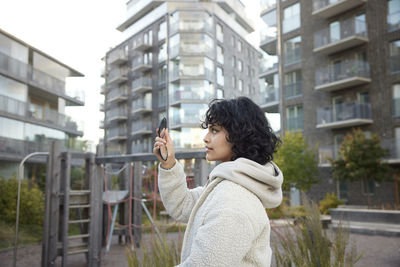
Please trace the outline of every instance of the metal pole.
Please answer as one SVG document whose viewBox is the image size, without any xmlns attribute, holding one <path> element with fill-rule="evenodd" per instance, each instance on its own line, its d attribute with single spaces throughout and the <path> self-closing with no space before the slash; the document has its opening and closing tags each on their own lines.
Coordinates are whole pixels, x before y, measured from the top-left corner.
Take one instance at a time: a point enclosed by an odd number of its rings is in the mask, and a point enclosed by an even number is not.
<svg viewBox="0 0 400 267">
<path fill-rule="evenodd" d="M 35 152 L 26 156 L 21 162 L 19 166 L 18 173 L 18 190 L 17 197 L 16 218 L 16 227 L 15 234 L 14 249 L 14 253 L 13 266 L 16 267 L 17 252 L 18 240 L 19 217 L 20 202 L 20 198 L 21 182 L 23 178 L 24 174 L 24 165 L 25 161 L 32 157 L 37 156 L 47 156 L 50 154 L 47 152 Z"/>
</svg>

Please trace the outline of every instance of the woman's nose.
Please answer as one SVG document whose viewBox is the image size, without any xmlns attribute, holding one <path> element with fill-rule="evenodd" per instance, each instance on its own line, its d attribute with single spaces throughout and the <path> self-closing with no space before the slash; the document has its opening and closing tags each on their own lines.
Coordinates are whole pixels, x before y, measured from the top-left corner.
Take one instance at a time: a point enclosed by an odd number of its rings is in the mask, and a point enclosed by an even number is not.
<svg viewBox="0 0 400 267">
<path fill-rule="evenodd" d="M 208 133 L 203 137 L 203 142 L 206 143 L 208 143 L 209 142 Z"/>
</svg>

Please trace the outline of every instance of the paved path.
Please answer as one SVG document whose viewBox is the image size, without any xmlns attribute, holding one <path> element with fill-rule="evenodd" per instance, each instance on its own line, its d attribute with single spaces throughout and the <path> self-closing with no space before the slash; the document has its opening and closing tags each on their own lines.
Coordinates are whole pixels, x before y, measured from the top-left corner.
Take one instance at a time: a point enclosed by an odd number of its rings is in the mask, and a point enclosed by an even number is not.
<svg viewBox="0 0 400 267">
<path fill-rule="evenodd" d="M 391 237 L 372 235 L 374 236 L 355 234 L 351 234 L 350 240 L 356 244 L 358 252 L 365 251 L 363 258 L 355 265 L 361 267 L 400 267 L 400 237 Z M 118 246 L 117 237 L 114 237 L 112 244 L 111 251 L 107 254 L 103 254 L 101 267 L 123 267 L 127 266 L 127 262 L 125 254 L 125 246 Z M 40 266 L 41 254 L 41 245 L 29 245 L 18 250 L 18 267 L 33 267 Z M 13 250 L 9 250 L 7 251 L 0 251 L 0 266 L 8 267 L 12 266 L 13 254 Z M 69 258 L 69 262 L 68 266 L 73 267 L 86 267 L 86 260 L 84 255 L 76 255 Z M 178 233 L 170 233 L 166 235 L 168 240 L 178 241 L 179 237 Z M 144 235 L 144 240 L 148 240 L 150 236 L 148 235 Z M 62 258 L 58 257 L 58 263 L 60 263 Z M 274 236 L 271 236 L 272 240 L 274 240 Z M 61 264 L 57 264 L 57 266 L 61 266 Z"/>
</svg>

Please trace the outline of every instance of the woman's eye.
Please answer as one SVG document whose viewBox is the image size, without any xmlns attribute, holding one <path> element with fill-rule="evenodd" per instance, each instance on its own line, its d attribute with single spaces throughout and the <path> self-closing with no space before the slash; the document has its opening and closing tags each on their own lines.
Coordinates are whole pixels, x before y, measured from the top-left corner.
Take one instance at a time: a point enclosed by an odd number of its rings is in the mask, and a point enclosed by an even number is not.
<svg viewBox="0 0 400 267">
<path fill-rule="evenodd" d="M 211 129 L 211 132 L 214 134 L 218 133 L 218 130 L 214 129 Z"/>
</svg>

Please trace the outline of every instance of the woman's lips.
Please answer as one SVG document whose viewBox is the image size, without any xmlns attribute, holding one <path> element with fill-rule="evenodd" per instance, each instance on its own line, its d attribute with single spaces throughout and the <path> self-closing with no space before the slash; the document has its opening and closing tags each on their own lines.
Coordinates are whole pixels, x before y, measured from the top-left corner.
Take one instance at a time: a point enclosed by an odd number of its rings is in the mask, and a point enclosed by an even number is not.
<svg viewBox="0 0 400 267">
<path fill-rule="evenodd" d="M 206 152 L 208 152 L 212 150 L 212 148 L 206 147 Z"/>
</svg>

